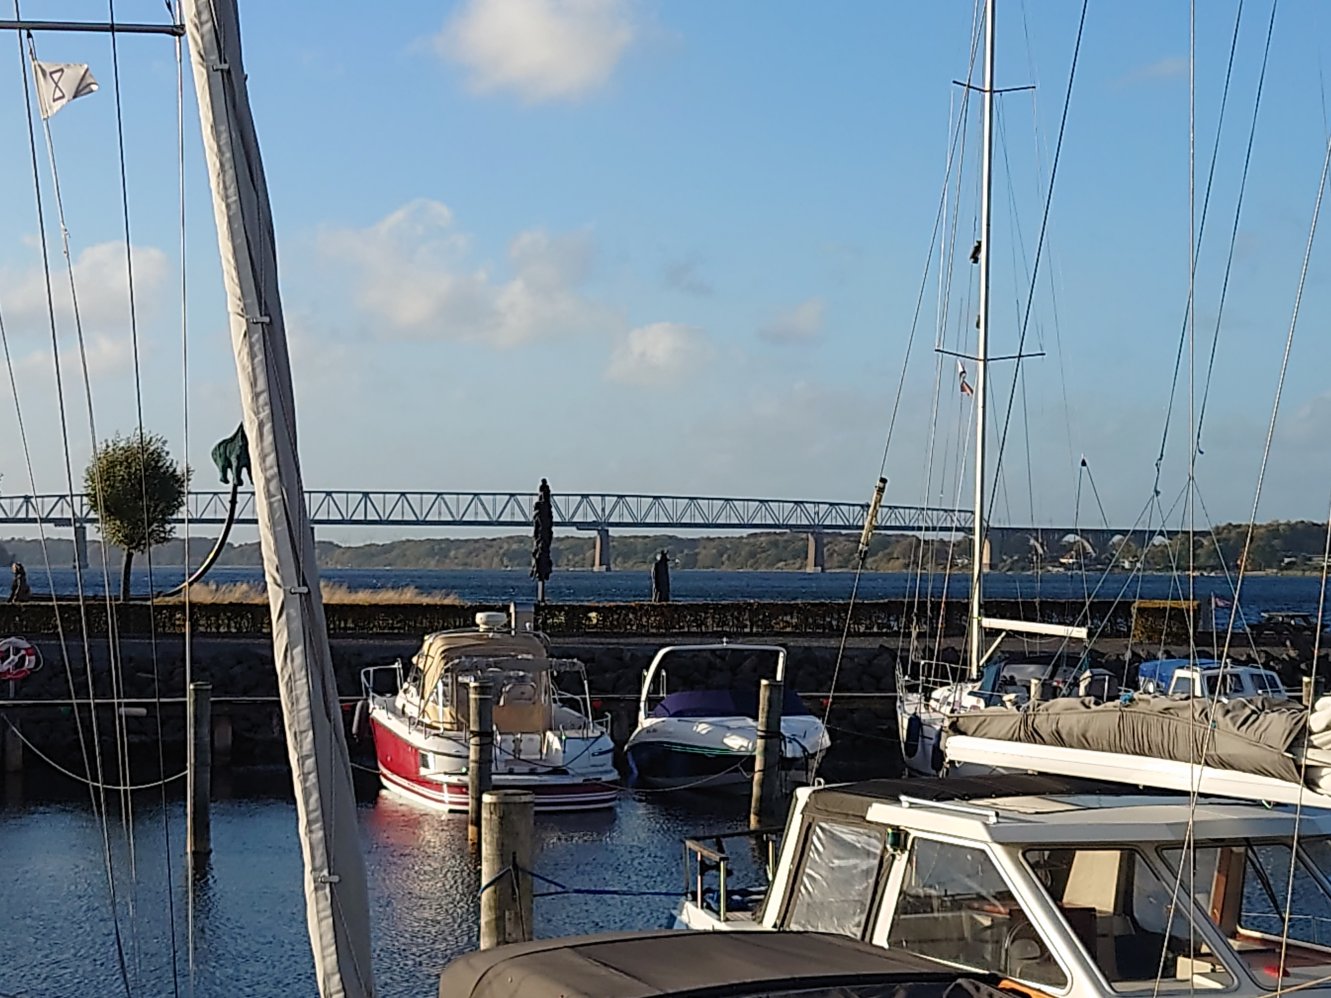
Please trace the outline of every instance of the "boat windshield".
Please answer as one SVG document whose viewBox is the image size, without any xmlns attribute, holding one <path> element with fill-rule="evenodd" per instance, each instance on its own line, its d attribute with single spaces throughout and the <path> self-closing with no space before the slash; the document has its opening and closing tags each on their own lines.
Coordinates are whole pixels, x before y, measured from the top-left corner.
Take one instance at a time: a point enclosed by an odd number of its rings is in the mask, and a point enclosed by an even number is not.
<svg viewBox="0 0 1331 998">
<path fill-rule="evenodd" d="M 1326 879 L 1331 873 L 1331 840 L 1324 837 L 1303 840 L 1295 854 L 1287 841 L 1246 841 L 1201 846 L 1186 852 L 1176 847 L 1162 852 L 1173 873 L 1181 878 L 1183 891 L 1191 890 L 1200 906 L 1263 988 L 1278 989 L 1289 976 L 1305 977 L 1310 967 L 1319 968 L 1313 976 L 1325 977 L 1331 958 L 1331 898 Z"/>
<path fill-rule="evenodd" d="M 887 942 L 892 947 L 965 968 L 990 972 L 1037 984 L 1065 987 L 1068 977 L 1013 894 L 993 858 L 984 849 L 918 837 L 913 838 Z"/>
<path fill-rule="evenodd" d="M 1048 894 L 1074 936 L 1114 990 L 1119 992 L 1192 990 L 1198 988 L 1223 988 L 1232 985 L 1231 975 L 1194 928 L 1188 908 L 1173 905 L 1174 885 L 1164 883 L 1142 853 L 1133 848 L 1095 846 L 1076 848 L 1029 849 L 1023 855 L 1027 865 Z"/>
</svg>

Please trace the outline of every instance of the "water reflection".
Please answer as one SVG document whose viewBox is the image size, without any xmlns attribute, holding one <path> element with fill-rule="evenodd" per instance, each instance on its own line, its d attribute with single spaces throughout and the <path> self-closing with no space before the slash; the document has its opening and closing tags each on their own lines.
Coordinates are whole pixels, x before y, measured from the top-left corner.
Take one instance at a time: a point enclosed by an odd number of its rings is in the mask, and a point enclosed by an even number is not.
<svg viewBox="0 0 1331 998">
<path fill-rule="evenodd" d="M 118 795 L 109 795 L 105 835 L 85 789 L 51 784 L 44 774 L 31 769 L 20 780 L 6 779 L 0 815 L 0 935 L 6 942 L 6 957 L 0 965 L 0 994 L 29 997 L 124 993 L 115 937 L 118 923 L 128 978 L 135 994 L 173 995 L 172 923 L 181 994 L 192 958 L 197 995 L 314 994 L 294 811 L 285 774 L 235 772 L 219 789 L 212 810 L 213 854 L 195 867 L 192 913 L 184 848 L 184 802 L 148 791 L 134 795 L 129 812 L 122 812 Z M 433 995 L 438 970 L 452 956 L 476 945 L 478 865 L 467 845 L 465 816 L 437 815 L 380 794 L 371 781 L 359 785 L 362 841 L 370 877 L 377 982 L 382 996 Z M 536 871 L 570 888 L 677 892 L 682 884 L 682 837 L 733 830 L 745 825 L 746 801 L 640 792 L 626 795 L 615 811 L 536 818 Z M 534 911 L 538 936 L 621 928 L 654 928 L 667 923 L 674 902 L 670 897 L 570 895 L 538 897 Z M 113 882 L 118 919 L 111 919 Z M 108 883 L 107 854 L 115 876 Z"/>
</svg>

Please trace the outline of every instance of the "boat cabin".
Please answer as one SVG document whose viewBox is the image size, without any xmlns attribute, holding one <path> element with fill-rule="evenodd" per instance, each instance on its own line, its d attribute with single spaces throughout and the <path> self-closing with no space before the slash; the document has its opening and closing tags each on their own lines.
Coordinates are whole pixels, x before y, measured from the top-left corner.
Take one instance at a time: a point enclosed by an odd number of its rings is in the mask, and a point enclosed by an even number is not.
<svg viewBox="0 0 1331 998">
<path fill-rule="evenodd" d="M 1138 688 L 1145 693 L 1164 693 L 1170 696 L 1203 696 L 1208 699 L 1225 701 L 1263 697 L 1281 700 L 1288 699 L 1288 694 L 1279 675 L 1273 671 L 1252 665 L 1241 665 L 1210 659 L 1175 658 L 1143 661 L 1138 668 Z"/>
<path fill-rule="evenodd" d="M 970 971 L 998 974 L 1045 994 L 1079 996 L 1212 990 L 1254 995 L 1286 987 L 1331 995 L 1331 812 L 1266 806 L 1220 798 L 1201 798 L 1191 807 L 1188 796 L 1065 777 L 1025 774 L 976 779 L 888 780 L 797 791 L 770 884 L 757 901 L 721 882 L 734 862 L 734 843 L 689 844 L 688 896 L 678 912 L 679 925 L 694 928 L 835 932 Z M 1281 941 L 1289 898 L 1293 900 L 1286 944 Z"/>
</svg>

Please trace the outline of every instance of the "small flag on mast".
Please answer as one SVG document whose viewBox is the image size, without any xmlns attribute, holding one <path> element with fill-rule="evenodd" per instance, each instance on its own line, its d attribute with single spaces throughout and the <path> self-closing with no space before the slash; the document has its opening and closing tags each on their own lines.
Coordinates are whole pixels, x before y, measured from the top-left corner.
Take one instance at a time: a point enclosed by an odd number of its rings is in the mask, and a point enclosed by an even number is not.
<svg viewBox="0 0 1331 998">
<path fill-rule="evenodd" d="M 961 394 L 970 396 L 974 394 L 972 389 L 967 380 L 967 371 L 959 359 L 957 362 L 958 369 L 959 385 Z"/>
<path fill-rule="evenodd" d="M 96 91 L 99 87 L 87 64 L 66 64 L 40 61 L 32 59 L 41 115 L 45 119 L 49 119 L 71 101 Z"/>
</svg>

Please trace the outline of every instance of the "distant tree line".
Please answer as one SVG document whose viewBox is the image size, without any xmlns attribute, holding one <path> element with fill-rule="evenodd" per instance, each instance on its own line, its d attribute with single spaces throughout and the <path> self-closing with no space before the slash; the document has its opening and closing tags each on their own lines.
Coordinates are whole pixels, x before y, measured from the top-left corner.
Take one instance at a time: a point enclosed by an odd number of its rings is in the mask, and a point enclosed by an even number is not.
<svg viewBox="0 0 1331 998">
<path fill-rule="evenodd" d="M 613 565 L 618 570 L 648 570 L 660 549 L 669 550 L 673 569 L 762 570 L 803 570 L 808 546 L 804 534 L 764 532 L 745 535 L 710 537 L 615 534 L 612 541 Z M 529 571 L 532 539 L 524 533 L 497 537 L 423 538 L 354 545 L 318 540 L 316 550 L 321 565 L 330 568 L 500 569 Z M 1326 542 L 1326 525 L 1308 521 L 1280 521 L 1256 526 L 1247 549 L 1247 569 L 1258 571 L 1313 571 L 1320 568 Z M 905 535 L 878 534 L 874 539 L 865 566 L 870 571 L 907 571 L 917 568 L 964 564 L 970 555 L 970 540 L 927 540 Z M 1201 572 L 1236 567 L 1247 541 L 1247 524 L 1227 524 L 1194 535 L 1192 564 Z M 1187 535 L 1177 535 L 1140 549 L 1131 541 L 1096 556 L 1096 564 L 1103 567 L 1109 557 L 1121 566 L 1140 560 L 1148 571 L 1185 570 L 1189 565 Z M 575 533 L 554 537 L 551 554 L 556 572 L 591 567 L 593 554 L 592 536 Z M 183 540 L 178 537 L 153 548 L 156 565 L 196 564 L 211 550 L 215 537 L 191 537 L 189 558 L 185 556 Z M 857 535 L 826 535 L 825 564 L 830 571 L 854 568 Z M 43 560 L 38 540 L 14 538 L 0 542 L 0 554 L 39 565 Z M 259 566 L 261 559 L 258 543 L 229 544 L 218 562 L 224 566 Z M 53 566 L 72 565 L 72 541 L 47 537 L 47 547 Z M 998 570 L 1026 571 L 1032 567 L 1029 559 L 1008 559 Z M 101 555 L 97 541 L 89 542 L 90 564 L 100 568 Z M 115 547 L 108 549 L 108 565 L 121 565 L 122 553 Z"/>
</svg>

